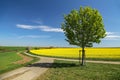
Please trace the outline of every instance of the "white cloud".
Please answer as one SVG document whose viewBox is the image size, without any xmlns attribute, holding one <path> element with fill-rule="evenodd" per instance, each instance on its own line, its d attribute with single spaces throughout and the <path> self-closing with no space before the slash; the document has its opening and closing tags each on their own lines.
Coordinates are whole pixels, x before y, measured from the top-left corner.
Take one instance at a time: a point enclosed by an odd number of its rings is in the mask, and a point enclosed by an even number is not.
<svg viewBox="0 0 120 80">
<path fill-rule="evenodd" d="M 17 37 L 20 39 L 27 38 L 49 38 L 51 36 L 43 35 L 23 35 L 25 36 L 21 36 Z"/>
<path fill-rule="evenodd" d="M 34 29 L 34 26 L 26 25 L 17 24 L 16 26 L 19 28 L 26 29 Z"/>
<path fill-rule="evenodd" d="M 47 26 L 39 26 L 39 29 L 43 31 L 50 32 L 62 32 L 64 31 L 60 28 L 54 28 Z"/>
<path fill-rule="evenodd" d="M 107 38 L 120 38 L 120 36 L 114 35 L 111 35 L 107 36 Z"/>
<path fill-rule="evenodd" d="M 106 36 L 105 39 L 106 40 L 120 40 L 120 36 L 116 35 L 108 35 L 110 36 Z"/>
<path fill-rule="evenodd" d="M 113 32 L 106 32 L 107 35 L 111 35 L 115 33 Z"/>
<path fill-rule="evenodd" d="M 50 32 L 62 32 L 64 31 L 60 28 L 55 28 L 48 26 L 42 25 L 38 26 L 26 25 L 20 24 L 15 25 L 19 28 L 26 29 L 40 29 L 41 31 Z"/>
<path fill-rule="evenodd" d="M 103 39 L 106 40 L 120 40 L 120 36 L 116 34 L 118 32 L 106 32 L 107 36 Z"/>
</svg>

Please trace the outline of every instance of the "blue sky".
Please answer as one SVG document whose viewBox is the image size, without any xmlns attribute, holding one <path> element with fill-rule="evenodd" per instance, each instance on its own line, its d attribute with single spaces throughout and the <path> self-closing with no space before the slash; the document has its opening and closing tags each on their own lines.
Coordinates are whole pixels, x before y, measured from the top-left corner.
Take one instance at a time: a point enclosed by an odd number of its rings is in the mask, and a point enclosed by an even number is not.
<svg viewBox="0 0 120 80">
<path fill-rule="evenodd" d="M 65 41 L 65 37 L 63 32 L 61 29 L 61 23 L 64 21 L 63 16 L 64 14 L 68 14 L 72 9 L 79 9 L 81 5 L 82 6 L 89 6 L 98 10 L 100 10 L 99 11 L 103 17 L 103 19 L 106 31 L 107 31 L 107 36 L 102 41 L 98 46 L 98 44 L 94 44 L 94 47 L 120 47 L 120 5 L 120 1 L 118 0 L 0 0 L 0 46 L 54 46 L 61 47 L 68 46 L 72 47 Z"/>
</svg>

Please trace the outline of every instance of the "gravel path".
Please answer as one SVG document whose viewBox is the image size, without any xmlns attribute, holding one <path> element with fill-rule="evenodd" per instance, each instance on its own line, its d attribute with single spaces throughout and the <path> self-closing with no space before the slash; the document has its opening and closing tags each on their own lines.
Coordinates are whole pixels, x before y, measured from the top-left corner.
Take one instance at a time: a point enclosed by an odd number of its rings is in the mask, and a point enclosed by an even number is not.
<svg viewBox="0 0 120 80">
<path fill-rule="evenodd" d="M 26 67 L 24 67 L 11 71 L 1 75 L 0 78 L 0 80 L 34 80 L 46 71 L 52 64 L 54 60 L 55 59 L 49 58 L 44 58 L 46 57 L 42 58 L 41 56 L 40 61 L 37 62 L 33 64 Z"/>
<path fill-rule="evenodd" d="M 74 61 L 78 61 L 79 60 L 67 59 L 54 58 L 46 57 L 38 57 L 41 59 L 39 61 L 26 67 L 24 67 L 11 71 L 4 74 L 0 75 L 0 80 L 34 80 L 42 74 L 51 67 L 51 66 L 55 59 L 60 60 Z M 120 64 L 120 62 L 105 61 L 87 61 L 85 62 L 98 63 L 113 64 Z M 39 56 L 35 56 L 27 53 L 25 54 L 32 56 L 37 57 Z"/>
</svg>

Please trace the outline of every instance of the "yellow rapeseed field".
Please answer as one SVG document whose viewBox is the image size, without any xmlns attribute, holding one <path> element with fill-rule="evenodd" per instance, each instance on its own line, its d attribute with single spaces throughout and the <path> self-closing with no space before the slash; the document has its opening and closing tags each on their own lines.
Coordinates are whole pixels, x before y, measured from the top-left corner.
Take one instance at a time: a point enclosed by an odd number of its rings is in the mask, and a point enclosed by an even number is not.
<svg viewBox="0 0 120 80">
<path fill-rule="evenodd" d="M 51 56 L 62 57 L 74 58 L 78 58 L 79 56 L 79 50 L 81 50 L 81 48 L 54 48 L 50 49 L 45 49 L 33 50 L 29 51 L 35 54 L 47 56 Z M 86 56 L 86 58 L 107 58 L 120 59 L 120 48 L 85 48 Z M 81 56 L 81 53 L 80 54 Z"/>
</svg>

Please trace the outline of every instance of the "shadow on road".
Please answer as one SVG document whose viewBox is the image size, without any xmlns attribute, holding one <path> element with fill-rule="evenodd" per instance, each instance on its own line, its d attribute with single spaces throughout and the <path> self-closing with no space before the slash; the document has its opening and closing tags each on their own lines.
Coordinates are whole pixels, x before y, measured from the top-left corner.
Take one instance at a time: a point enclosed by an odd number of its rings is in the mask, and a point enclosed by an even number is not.
<svg viewBox="0 0 120 80">
<path fill-rule="evenodd" d="M 36 67 L 49 68 L 59 68 L 70 67 L 74 67 L 79 66 L 73 63 L 34 63 L 36 64 L 31 64 L 26 67 Z"/>
</svg>

